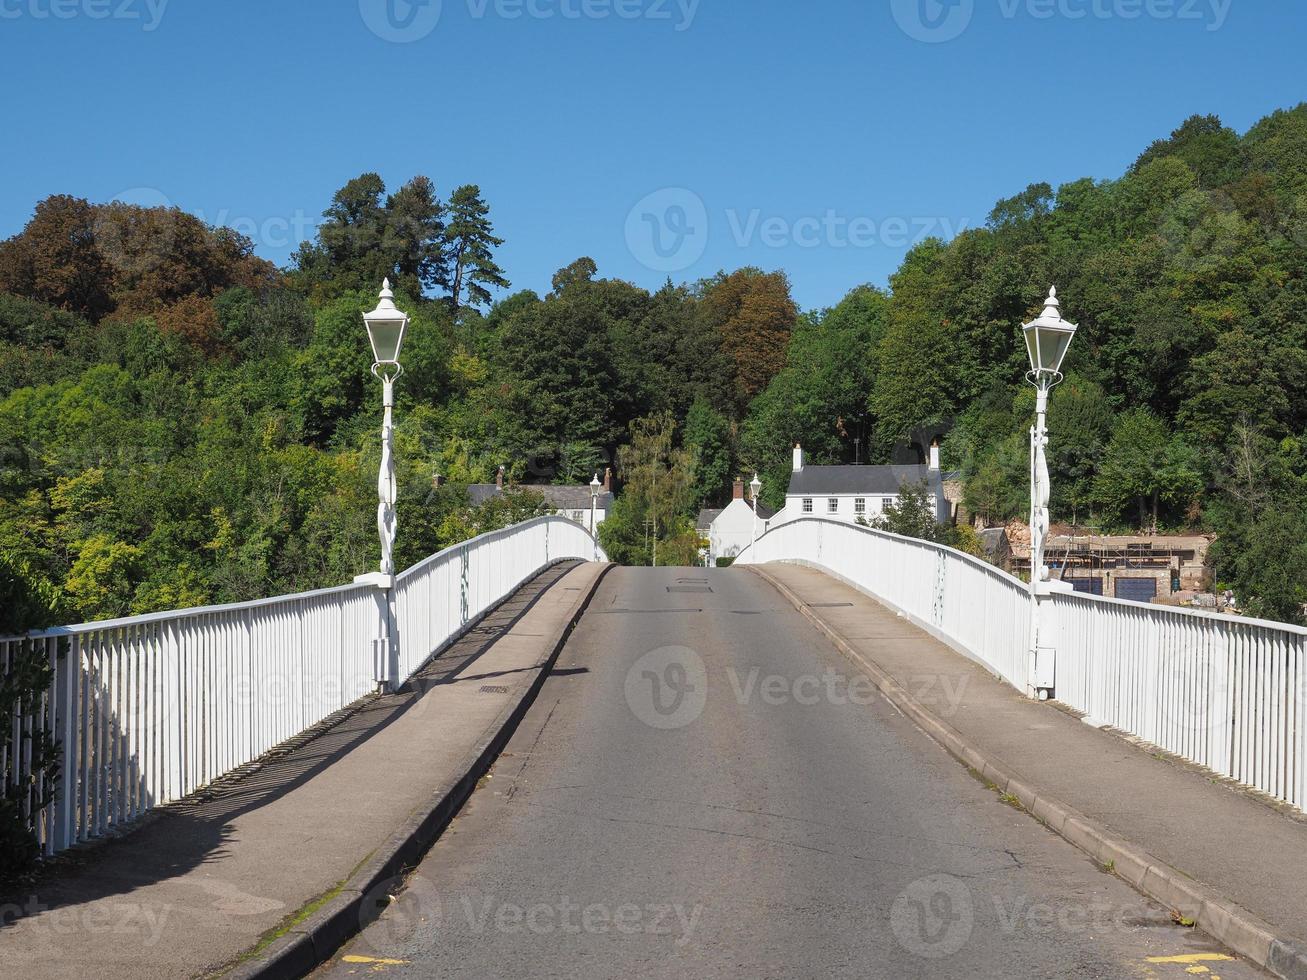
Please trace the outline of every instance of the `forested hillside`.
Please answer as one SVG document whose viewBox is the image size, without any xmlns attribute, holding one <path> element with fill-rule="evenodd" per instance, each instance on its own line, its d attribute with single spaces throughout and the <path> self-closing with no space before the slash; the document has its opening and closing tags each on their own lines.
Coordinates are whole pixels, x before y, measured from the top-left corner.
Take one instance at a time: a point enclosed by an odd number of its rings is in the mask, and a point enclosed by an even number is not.
<svg viewBox="0 0 1307 980">
<path fill-rule="evenodd" d="M 413 317 L 398 394 L 400 566 L 525 508 L 469 515 L 462 485 L 491 479 L 500 464 L 519 482 L 584 482 L 605 464 L 640 473 L 643 441 L 669 431 L 668 464 L 684 470 L 684 488 L 669 502 L 629 493 L 609 532 L 630 561 L 646 558 L 649 509 L 672 557 L 695 509 L 724 497 L 735 472 L 761 469 L 770 502 L 780 503 L 795 439 L 819 462 L 885 459 L 922 427 L 950 427 L 945 465 L 965 471 L 970 508 L 996 522 L 1025 512 L 1027 429 L 1033 407 L 1019 329 L 1056 282 L 1066 315 L 1081 325 L 1050 414 L 1055 519 L 1118 529 L 1195 527 L 1218 533 L 1217 574 L 1258 611 L 1295 619 L 1307 591 L 1307 106 L 1270 116 L 1242 135 L 1199 117 L 1149 148 L 1120 179 L 1034 186 L 996 206 L 986 227 L 914 248 L 885 291 L 859 285 L 831 310 L 797 311 L 784 273 L 747 268 L 652 292 L 603 276 L 588 257 L 564 266 L 546 295 L 510 291 L 511 271 L 499 268 L 491 209 L 475 186 L 458 187 L 444 200 L 423 176 L 390 193 L 373 173 L 349 181 L 330 203 L 318 235 L 281 271 L 254 256 L 251 242 L 177 211 L 54 197 L 40 203 L 24 232 L 0 244 L 0 629 L 248 598 L 342 582 L 374 564 L 378 402 L 361 316 L 388 274 Z"/>
</svg>

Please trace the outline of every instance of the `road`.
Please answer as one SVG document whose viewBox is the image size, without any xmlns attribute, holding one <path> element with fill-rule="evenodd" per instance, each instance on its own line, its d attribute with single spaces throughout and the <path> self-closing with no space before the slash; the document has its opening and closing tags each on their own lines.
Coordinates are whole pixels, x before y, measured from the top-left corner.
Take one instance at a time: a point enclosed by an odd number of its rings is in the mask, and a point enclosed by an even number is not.
<svg viewBox="0 0 1307 980">
<path fill-rule="evenodd" d="M 1264 977 L 1170 915 L 984 786 L 877 695 L 862 676 L 769 586 L 744 570 L 616 569 L 604 582 L 535 704 L 494 769 L 384 914 L 319 971 L 320 976 L 467 977 Z M 948 677 L 935 686 L 947 697 Z"/>
</svg>

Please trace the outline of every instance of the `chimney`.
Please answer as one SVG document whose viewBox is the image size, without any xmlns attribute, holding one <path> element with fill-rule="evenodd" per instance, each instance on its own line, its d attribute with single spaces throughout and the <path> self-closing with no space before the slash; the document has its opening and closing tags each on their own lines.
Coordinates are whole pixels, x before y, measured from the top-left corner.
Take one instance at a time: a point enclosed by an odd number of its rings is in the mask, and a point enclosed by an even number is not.
<svg viewBox="0 0 1307 980">
<path fill-rule="evenodd" d="M 504 483 L 505 467 L 501 465 L 498 469 L 496 479 L 496 485 L 498 489 L 502 491 Z"/>
<path fill-rule="evenodd" d="M 937 472 L 941 469 L 940 454 L 940 444 L 938 438 L 932 441 L 929 452 L 929 470 L 933 472 Z"/>
<path fill-rule="evenodd" d="M 744 483 L 741 477 L 737 477 L 734 482 L 733 489 L 733 500 L 744 500 Z"/>
<path fill-rule="evenodd" d="M 804 456 L 801 444 L 796 442 L 793 452 L 793 472 L 801 472 L 804 468 Z"/>
<path fill-rule="evenodd" d="M 603 482 L 604 492 L 612 492 L 612 471 L 611 466 L 605 469 L 604 481 Z"/>
</svg>

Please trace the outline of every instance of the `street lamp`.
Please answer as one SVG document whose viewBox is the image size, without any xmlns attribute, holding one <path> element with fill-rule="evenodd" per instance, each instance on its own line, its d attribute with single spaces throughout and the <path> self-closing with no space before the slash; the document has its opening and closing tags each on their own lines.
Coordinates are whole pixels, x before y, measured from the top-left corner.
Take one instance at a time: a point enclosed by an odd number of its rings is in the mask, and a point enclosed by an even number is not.
<svg viewBox="0 0 1307 980">
<path fill-rule="evenodd" d="M 1063 380 L 1060 369 L 1077 329 L 1075 324 L 1063 320 L 1055 287 L 1052 287 L 1041 316 L 1022 326 L 1031 367 L 1025 378 L 1037 388 L 1036 423 L 1030 430 L 1031 448 L 1030 477 L 1031 505 L 1030 517 L 1031 543 L 1031 687 L 1041 700 L 1047 699 L 1055 685 L 1054 650 L 1040 632 L 1040 605 L 1053 593 L 1071 591 L 1065 583 L 1053 580 L 1044 560 L 1045 544 L 1049 528 L 1050 483 L 1046 452 L 1048 441 L 1046 419 L 1049 391 Z"/>
<path fill-rule="evenodd" d="M 754 477 L 750 484 L 753 507 L 752 540 L 751 551 L 751 561 L 757 562 L 756 548 L 758 516 L 758 503 L 762 484 L 756 471 Z"/>
<path fill-rule="evenodd" d="M 597 501 L 602 485 L 596 472 L 590 484 L 590 488 L 592 500 L 590 530 L 593 537 L 596 533 L 596 521 Z"/>
<path fill-rule="evenodd" d="M 378 484 L 379 501 L 378 512 L 378 527 L 381 544 L 380 575 L 387 577 L 394 576 L 393 549 L 396 534 L 396 504 L 397 496 L 393 444 L 393 428 L 394 382 L 403 372 L 399 357 L 409 320 L 409 316 L 396 308 L 389 278 L 384 280 L 377 308 L 363 315 L 374 357 L 371 373 L 383 382 L 382 456 Z"/>
</svg>

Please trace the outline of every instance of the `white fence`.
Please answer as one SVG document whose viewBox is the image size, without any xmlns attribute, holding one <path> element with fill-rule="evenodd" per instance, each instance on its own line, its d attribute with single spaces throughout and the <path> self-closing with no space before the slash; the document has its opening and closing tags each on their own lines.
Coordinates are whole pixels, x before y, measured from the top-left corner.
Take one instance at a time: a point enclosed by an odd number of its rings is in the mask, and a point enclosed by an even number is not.
<svg viewBox="0 0 1307 980">
<path fill-rule="evenodd" d="M 33 825 L 46 856 L 125 825 L 154 806 L 174 801 L 248 762 L 377 689 L 373 641 L 388 632 L 403 681 L 482 614 L 544 568 L 566 559 L 600 560 L 603 552 L 582 526 L 560 517 L 544 517 L 454 546 L 398 576 L 390 595 L 369 583 L 239 604 L 186 610 L 53 629 L 0 640 L 0 673 L 7 674 L 25 654 L 45 658 L 53 670 L 53 683 L 37 704 L 18 704 L 0 746 L 0 769 Z M 41 808 L 37 794 L 44 775 L 33 769 L 32 735 L 49 729 L 61 747 L 55 801 Z"/>
<path fill-rule="evenodd" d="M 1057 594 L 1045 600 L 1041 612 L 1042 634 L 1055 649 L 1056 697 L 1100 724 L 1110 725 L 1298 807 L 1307 809 L 1307 628 L 1077 594 Z M 778 526 L 738 557 L 735 563 L 798 562 L 820 567 L 901 611 L 1023 692 L 1028 689 L 1030 597 L 1026 584 L 984 562 L 942 546 L 840 522 L 807 517 Z"/>
</svg>

